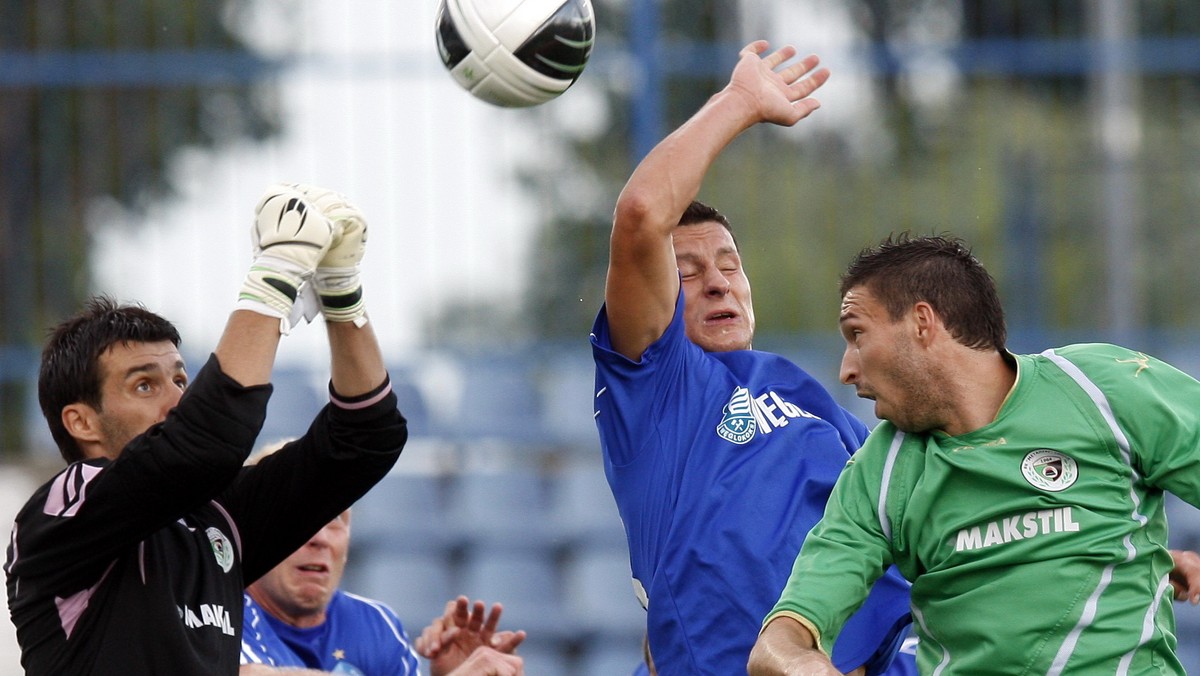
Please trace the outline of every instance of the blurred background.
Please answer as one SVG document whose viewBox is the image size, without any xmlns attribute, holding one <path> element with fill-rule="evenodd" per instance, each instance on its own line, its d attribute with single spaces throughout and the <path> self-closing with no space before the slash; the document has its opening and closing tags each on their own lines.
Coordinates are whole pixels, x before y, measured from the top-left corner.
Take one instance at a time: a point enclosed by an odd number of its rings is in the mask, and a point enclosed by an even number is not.
<svg viewBox="0 0 1200 676">
<path fill-rule="evenodd" d="M 760 348 L 783 353 L 811 371 L 866 420 L 872 413 L 837 383 L 836 278 L 853 253 L 894 231 L 964 236 L 997 278 L 1009 315 L 1012 350 L 1026 353 L 1077 340 L 1123 342 L 1200 376 L 1200 273 L 1200 2 L 1169 0 L 593 0 L 598 26 L 592 60 L 576 85 L 550 104 L 518 111 L 490 107 L 456 88 L 437 58 L 433 27 L 437 2 L 298 0 L 0 0 L 0 515 L 6 523 L 35 486 L 62 466 L 36 405 L 36 364 L 45 332 L 94 292 L 140 302 L 178 323 L 190 365 L 197 368 L 215 344 L 249 259 L 247 231 L 259 193 L 275 180 L 310 182 L 345 192 L 368 214 L 367 297 L 413 436 L 396 471 L 357 508 L 347 589 L 392 603 L 414 636 L 458 592 L 507 604 L 505 625 L 531 631 L 524 649 L 528 674 L 629 674 L 639 659 L 642 613 L 631 592 L 623 533 L 604 480 L 591 415 L 591 366 L 587 335 L 602 298 L 611 210 L 637 159 L 723 85 L 743 43 L 760 37 L 818 54 L 834 76 L 818 95 L 824 107 L 794 129 L 755 128 L 724 153 L 700 195 L 732 219 L 756 293 Z M 326 369 L 322 330 L 310 325 L 285 339 L 263 444 L 299 433 L 321 403 Z M 1200 518 L 1192 507 L 1170 502 L 1173 546 L 1200 548 Z M 1200 612 L 1176 604 L 1188 671 L 1200 672 Z M 6 613 L 0 624 L 0 675 L 21 673 Z"/>
</svg>

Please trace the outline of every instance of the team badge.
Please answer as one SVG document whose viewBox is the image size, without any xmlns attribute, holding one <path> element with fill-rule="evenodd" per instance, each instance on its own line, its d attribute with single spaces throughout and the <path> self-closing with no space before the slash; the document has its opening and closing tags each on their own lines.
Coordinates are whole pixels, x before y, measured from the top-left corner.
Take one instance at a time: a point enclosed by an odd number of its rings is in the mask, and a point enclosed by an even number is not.
<svg viewBox="0 0 1200 676">
<path fill-rule="evenodd" d="M 216 527 L 210 527 L 206 530 L 206 534 L 210 542 L 216 561 L 222 568 L 223 572 L 227 573 L 231 570 L 234 559 L 234 554 L 232 544 L 228 538 Z"/>
<path fill-rule="evenodd" d="M 1051 449 L 1038 449 L 1027 454 L 1021 463 L 1021 470 L 1024 477 L 1032 486 L 1046 491 L 1057 492 L 1064 490 L 1074 484 L 1078 477 L 1078 470 L 1076 461 L 1067 455 Z"/>
<path fill-rule="evenodd" d="M 757 425 L 752 409 L 752 401 L 749 390 L 743 387 L 736 387 L 730 400 L 723 409 L 722 419 L 716 430 L 719 437 L 736 444 L 744 444 L 748 442 L 755 436 Z"/>
</svg>

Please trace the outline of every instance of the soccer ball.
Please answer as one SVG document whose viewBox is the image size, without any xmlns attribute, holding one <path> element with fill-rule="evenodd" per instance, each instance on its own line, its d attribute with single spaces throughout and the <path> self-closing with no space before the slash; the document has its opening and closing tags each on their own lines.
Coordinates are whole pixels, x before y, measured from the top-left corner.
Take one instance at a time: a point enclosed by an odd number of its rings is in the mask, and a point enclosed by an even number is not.
<svg viewBox="0 0 1200 676">
<path fill-rule="evenodd" d="M 541 104 L 562 94 L 582 73 L 592 50 L 595 30 L 595 21 L 590 0 L 441 0 L 437 14 L 436 33 L 440 58 L 456 82 L 478 99 L 503 107 L 526 107 Z"/>
</svg>

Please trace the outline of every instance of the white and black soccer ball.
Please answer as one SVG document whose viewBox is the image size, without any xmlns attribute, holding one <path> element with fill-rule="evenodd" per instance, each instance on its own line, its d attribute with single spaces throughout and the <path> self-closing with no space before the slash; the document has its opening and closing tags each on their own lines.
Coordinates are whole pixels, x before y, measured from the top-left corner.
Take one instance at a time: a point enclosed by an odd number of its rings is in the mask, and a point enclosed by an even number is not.
<svg viewBox="0 0 1200 676">
<path fill-rule="evenodd" d="M 440 58 L 458 84 L 481 100 L 504 107 L 526 107 L 540 104 L 559 96 L 575 82 L 584 70 L 594 43 L 595 21 L 590 0 L 441 0 L 436 21 L 437 42 Z"/>
</svg>

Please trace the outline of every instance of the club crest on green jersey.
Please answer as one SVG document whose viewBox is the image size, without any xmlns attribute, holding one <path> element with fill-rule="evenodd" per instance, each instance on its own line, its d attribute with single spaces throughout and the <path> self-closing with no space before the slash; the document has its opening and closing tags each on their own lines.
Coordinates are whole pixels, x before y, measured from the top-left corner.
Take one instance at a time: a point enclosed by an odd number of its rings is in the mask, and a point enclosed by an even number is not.
<svg viewBox="0 0 1200 676">
<path fill-rule="evenodd" d="M 233 564 L 234 554 L 232 545 L 229 539 L 217 528 L 213 527 L 209 527 L 205 532 L 210 542 L 216 561 L 222 567 L 223 572 L 228 573 L 231 569 Z"/>
<path fill-rule="evenodd" d="M 1034 487 L 1051 492 L 1058 492 L 1064 490 L 1074 484 L 1078 477 L 1078 469 L 1076 461 L 1072 458 L 1060 452 L 1049 449 L 1037 449 L 1027 454 L 1021 464 L 1021 471 L 1026 480 Z"/>
</svg>

